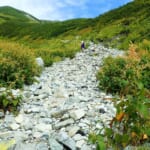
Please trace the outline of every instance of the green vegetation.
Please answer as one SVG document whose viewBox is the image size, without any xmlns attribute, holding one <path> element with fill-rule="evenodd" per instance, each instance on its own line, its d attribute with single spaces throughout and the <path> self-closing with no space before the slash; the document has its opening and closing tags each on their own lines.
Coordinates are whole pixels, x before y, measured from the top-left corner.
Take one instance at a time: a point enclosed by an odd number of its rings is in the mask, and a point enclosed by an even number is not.
<svg viewBox="0 0 150 150">
<path fill-rule="evenodd" d="M 27 17 L 25 12 L 20 11 L 9 7 L 0 7 L 0 26 L 1 30 L 0 31 L 0 35 L 5 38 L 11 38 L 14 40 L 28 41 L 29 42 L 35 41 L 38 39 L 46 40 L 48 41 L 52 39 L 57 39 L 55 40 L 61 39 L 72 36 L 76 37 L 80 36 L 80 39 L 89 40 L 93 40 L 96 42 L 103 42 L 104 46 L 109 46 L 121 49 L 128 49 L 129 44 L 133 43 L 142 45 L 145 39 L 149 44 L 150 36 L 150 10 L 149 12 L 150 4 L 150 0 L 136 0 L 129 3 L 117 9 L 115 9 L 97 17 L 92 19 L 75 19 L 59 22 L 61 21 L 45 21 L 34 19 L 34 17 L 30 15 L 32 17 Z M 25 21 L 21 21 L 22 18 Z M 150 43 L 148 46 L 150 47 Z"/>
<path fill-rule="evenodd" d="M 144 88 L 149 89 L 150 89 L 150 81 L 149 77 L 150 73 L 150 64 L 149 66 L 150 60 L 150 53 L 147 51 L 138 50 L 140 51 L 138 52 L 136 52 L 134 46 L 132 46 L 129 51 L 128 56 L 124 57 L 119 57 L 115 58 L 109 57 L 104 61 L 104 65 L 97 75 L 97 77 L 99 80 L 99 87 L 105 90 L 106 90 L 106 92 L 116 93 L 122 96 L 135 93 L 135 91 L 138 91 L 137 82 L 143 83 Z"/>
<path fill-rule="evenodd" d="M 80 41 L 83 39 L 87 41 L 91 40 L 115 48 L 127 50 L 131 43 L 137 44 L 139 48 L 131 47 L 127 56 L 114 58 L 109 57 L 104 61 L 104 65 L 97 75 L 99 81 L 99 87 L 104 90 L 120 96 L 114 103 L 117 109 L 117 113 L 110 124 L 110 128 L 106 128 L 104 135 L 91 134 L 89 137 L 93 143 L 97 143 L 97 150 L 104 150 L 109 147 L 120 150 L 129 145 L 138 146 L 140 147 L 137 149 L 146 149 L 145 146 L 139 146 L 147 142 L 150 142 L 150 110 L 149 112 L 150 106 L 149 100 L 150 96 L 150 48 L 150 0 L 134 0 L 134 1 L 116 9 L 110 11 L 93 19 L 75 19 L 59 22 L 61 21 L 47 21 L 39 20 L 27 13 L 7 6 L 5 7 L 0 7 L 0 57 L 0 87 L 15 88 L 20 88 L 25 84 L 31 84 L 34 80 L 34 76 L 40 74 L 40 69 L 35 62 L 35 57 L 42 57 L 47 67 L 54 62 L 62 60 L 66 57 L 73 58 L 76 52 L 80 50 Z M 10 91 L 6 92 L 0 95 L 0 108 L 11 111 L 15 111 L 21 100 L 21 97 L 14 97 Z M 4 149 L 6 149 L 6 145 L 3 145 Z"/>
<path fill-rule="evenodd" d="M 110 92 L 119 95 L 119 97 L 114 103 L 117 109 L 116 115 L 110 123 L 110 127 L 105 129 L 104 135 L 97 135 L 91 134 L 90 139 L 95 143 L 97 143 L 98 150 L 101 150 L 100 146 L 105 144 L 107 148 L 111 147 L 117 150 L 122 149 L 129 145 L 138 146 L 145 143 L 150 142 L 150 113 L 149 108 L 150 110 L 150 104 L 149 100 L 150 96 L 150 82 L 149 78 L 150 74 L 150 53 L 146 50 L 142 50 L 132 45 L 127 55 L 128 56 L 124 56 L 115 58 L 109 57 L 104 60 L 104 65 L 97 74 L 97 78 L 99 79 L 99 87 L 107 92 Z M 99 139 L 102 139 L 100 145 L 99 143 Z"/>
<path fill-rule="evenodd" d="M 0 87 L 5 87 L 3 86 L 14 88 L 20 88 L 24 85 L 22 84 L 29 84 L 33 82 L 34 80 L 34 76 L 38 74 L 40 72 L 40 68 L 37 65 L 35 61 L 35 56 L 33 52 L 29 49 L 25 48 L 25 47 L 18 44 L 2 40 L 0 40 L 0 71 L 1 69 L 0 76 Z"/>
<path fill-rule="evenodd" d="M 9 111 L 14 112 L 12 113 L 17 113 L 18 110 L 17 109 L 20 104 L 20 103 L 22 99 L 22 97 L 20 96 L 13 96 L 12 92 L 10 91 L 12 90 L 8 90 L 0 94 L 0 109 L 3 109 L 4 111 L 4 112 L 8 110 Z"/>
<path fill-rule="evenodd" d="M 16 21 L 31 22 L 36 22 L 40 21 L 36 18 L 27 13 L 13 8 L 12 10 L 12 8 L 8 6 L 3 6 L 5 7 L 0 7 L 0 20 L 4 20 L 2 21 L 5 22 L 11 20 Z"/>
<path fill-rule="evenodd" d="M 39 74 L 41 69 L 38 67 L 35 61 L 35 56 L 34 54 L 29 48 L 22 46 L 19 44 L 13 42 L 9 42 L 5 40 L 0 40 L 0 83 L 0 87 L 6 87 L 7 90 L 3 92 L 0 93 L 0 109 L 3 109 L 4 111 L 8 110 L 15 113 L 17 112 L 17 109 L 21 101 L 21 96 L 19 96 L 15 97 L 12 93 L 10 89 L 15 88 L 23 88 L 21 87 L 25 84 L 29 84 L 33 83 L 34 79 L 34 76 Z"/>
<path fill-rule="evenodd" d="M 80 45 L 79 43 L 80 43 L 79 39 L 75 39 L 74 37 L 71 38 L 70 36 L 70 40 L 65 39 L 61 40 L 63 39 L 54 39 L 48 40 L 50 41 L 46 43 L 42 42 L 42 47 L 38 47 L 35 52 L 36 54 L 36 56 L 41 56 L 43 59 L 45 63 L 45 66 L 49 66 L 54 62 L 62 60 L 67 57 L 72 58 L 73 58 L 77 51 L 81 50 L 79 49 Z M 33 44 L 33 48 L 34 46 L 35 45 L 37 44 Z M 37 42 L 38 41 L 34 42 L 37 43 Z"/>
<path fill-rule="evenodd" d="M 148 0 L 143 0 L 139 1 L 136 1 L 129 3 L 128 4 L 117 9 L 111 11 L 97 18 L 99 21 L 97 24 L 96 28 L 98 32 L 98 34 L 96 36 L 97 40 L 102 41 L 107 45 L 121 49 L 127 49 L 129 45 L 131 42 L 136 43 L 140 43 L 144 40 L 142 39 L 150 39 L 150 32 L 149 34 L 150 28 L 150 11 L 149 13 L 150 1 Z"/>
</svg>

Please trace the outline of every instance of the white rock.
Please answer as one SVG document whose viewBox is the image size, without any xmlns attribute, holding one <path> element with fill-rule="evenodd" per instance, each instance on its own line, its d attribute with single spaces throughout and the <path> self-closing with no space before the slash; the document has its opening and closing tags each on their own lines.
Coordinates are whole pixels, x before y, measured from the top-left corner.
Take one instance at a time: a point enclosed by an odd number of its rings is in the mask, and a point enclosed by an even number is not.
<svg viewBox="0 0 150 150">
<path fill-rule="evenodd" d="M 42 58 L 41 57 L 37 57 L 39 58 L 36 58 L 36 62 L 40 67 L 44 67 L 44 62 Z"/>
<path fill-rule="evenodd" d="M 86 140 L 86 137 L 79 134 L 76 134 L 73 138 L 75 141 Z"/>
<path fill-rule="evenodd" d="M 85 141 L 83 140 L 78 141 L 76 143 L 76 147 L 80 149 L 82 148 L 82 147 L 85 143 Z"/>
<path fill-rule="evenodd" d="M 71 138 L 68 136 L 66 132 L 63 132 L 59 133 L 59 134 L 57 138 L 58 141 L 62 143 L 67 147 L 69 148 L 67 149 L 76 150 L 75 141 Z"/>
<path fill-rule="evenodd" d="M 61 87 L 57 88 L 54 92 L 55 94 L 53 95 L 57 98 L 67 98 L 68 96 L 66 92 L 64 87 Z"/>
<path fill-rule="evenodd" d="M 57 129 L 59 129 L 66 126 L 74 123 L 74 120 L 72 119 L 69 119 L 65 120 L 56 124 L 55 127 Z"/>
<path fill-rule="evenodd" d="M 50 131 L 52 130 L 52 127 L 49 123 L 49 125 L 42 123 L 41 124 L 37 124 L 35 128 L 38 130 L 36 131 L 43 131 L 41 132 Z"/>
<path fill-rule="evenodd" d="M 81 121 L 78 125 L 83 128 L 87 127 L 87 124 L 82 122 Z"/>
<path fill-rule="evenodd" d="M 33 137 L 36 138 L 40 138 L 42 135 L 42 133 L 40 132 L 35 132 L 34 134 L 33 132 Z"/>
<path fill-rule="evenodd" d="M 69 131 L 69 133 L 68 133 L 70 137 L 74 136 L 80 128 L 77 126 L 72 127 Z"/>
<path fill-rule="evenodd" d="M 76 110 L 70 111 L 70 115 L 74 120 L 78 120 L 82 118 L 84 115 L 85 117 L 85 111 L 81 109 Z"/>
<path fill-rule="evenodd" d="M 5 115 L 3 110 L 0 110 L 0 118 L 3 118 L 4 116 Z"/>
<path fill-rule="evenodd" d="M 81 147 L 81 150 L 89 150 L 94 149 L 92 148 L 89 146 L 85 144 Z M 93 148 L 95 149 L 97 148 Z"/>
<path fill-rule="evenodd" d="M 10 128 L 13 130 L 17 130 L 20 126 L 18 124 L 14 123 L 10 125 Z"/>
<path fill-rule="evenodd" d="M 49 139 L 50 150 L 63 150 L 63 146 L 54 139 Z"/>
<path fill-rule="evenodd" d="M 104 128 L 103 125 L 102 125 L 99 123 L 97 123 L 96 126 L 97 129 L 101 129 Z"/>
<path fill-rule="evenodd" d="M 23 122 L 24 118 L 22 114 L 19 114 L 16 118 L 15 116 L 15 121 L 20 124 Z"/>
</svg>

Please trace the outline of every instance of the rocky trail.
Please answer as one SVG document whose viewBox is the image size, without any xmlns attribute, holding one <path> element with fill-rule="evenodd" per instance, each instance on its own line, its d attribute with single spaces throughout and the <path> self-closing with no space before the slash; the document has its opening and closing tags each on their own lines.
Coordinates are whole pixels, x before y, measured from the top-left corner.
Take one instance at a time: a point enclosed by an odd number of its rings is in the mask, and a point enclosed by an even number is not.
<svg viewBox="0 0 150 150">
<path fill-rule="evenodd" d="M 0 143 L 11 143 L 8 150 L 94 150 L 96 146 L 88 144 L 88 134 L 91 132 L 103 132 L 104 127 L 109 124 L 116 111 L 111 100 L 112 96 L 100 91 L 97 87 L 98 83 L 96 79 L 95 74 L 102 64 L 104 58 L 110 55 L 115 56 L 124 54 L 122 53 L 124 52 L 113 49 L 107 49 L 100 45 L 91 44 L 88 48 L 81 52 L 76 54 L 75 58 L 71 59 L 67 58 L 63 61 L 55 63 L 50 67 L 44 69 L 40 77 L 35 78 L 39 81 L 32 85 L 24 87 L 24 91 L 14 90 L 14 94 L 18 94 L 22 93 L 23 97 L 23 102 L 22 102 L 19 114 L 15 116 L 7 112 L 4 118 L 2 112 L 0 115 Z"/>
</svg>

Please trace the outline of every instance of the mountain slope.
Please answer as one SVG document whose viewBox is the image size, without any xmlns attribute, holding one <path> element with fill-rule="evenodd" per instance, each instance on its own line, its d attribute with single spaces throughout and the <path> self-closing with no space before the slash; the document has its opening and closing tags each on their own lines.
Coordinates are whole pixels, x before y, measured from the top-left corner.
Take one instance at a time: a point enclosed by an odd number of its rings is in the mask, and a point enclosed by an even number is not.
<svg viewBox="0 0 150 150">
<path fill-rule="evenodd" d="M 11 20 L 21 21 L 28 22 L 38 22 L 38 19 L 27 13 L 23 11 L 21 11 L 17 9 L 7 6 L 3 6 L 5 7 L 0 7 L 0 22 L 3 22 Z"/>
<path fill-rule="evenodd" d="M 127 49 L 130 43 L 142 43 L 144 39 L 150 41 L 150 0 L 135 0 L 119 8 L 110 11 L 104 14 L 92 19 L 74 19 L 60 22 L 46 21 L 35 22 L 27 21 L 22 22 L 20 15 L 23 15 L 24 20 L 30 19 L 25 15 L 28 13 L 21 12 L 12 8 L 8 7 L 0 8 L 0 15 L 2 10 L 4 16 L 5 13 L 5 17 L 9 15 L 11 19 L 3 18 L 4 22 L 0 24 L 0 36 L 18 39 L 24 39 L 24 37 L 28 37 L 29 40 L 42 39 L 63 38 L 68 39 L 72 36 L 76 37 L 80 37 L 80 39 L 93 40 L 99 42 L 103 42 L 107 46 L 116 47 L 120 49 Z M 9 10 L 9 13 L 4 10 Z M 147 43 L 150 45 L 150 42 Z"/>
<path fill-rule="evenodd" d="M 150 10 L 149 12 L 150 6 L 150 0 L 134 0 L 136 1 L 127 4 L 117 9 L 111 11 L 100 16 L 96 18 L 98 21 L 97 25 L 95 27 L 96 33 L 97 31 L 96 39 L 100 41 L 102 41 L 112 46 L 118 46 L 118 48 L 127 48 L 129 43 L 131 42 L 135 43 L 140 42 L 144 39 L 150 40 Z"/>
</svg>

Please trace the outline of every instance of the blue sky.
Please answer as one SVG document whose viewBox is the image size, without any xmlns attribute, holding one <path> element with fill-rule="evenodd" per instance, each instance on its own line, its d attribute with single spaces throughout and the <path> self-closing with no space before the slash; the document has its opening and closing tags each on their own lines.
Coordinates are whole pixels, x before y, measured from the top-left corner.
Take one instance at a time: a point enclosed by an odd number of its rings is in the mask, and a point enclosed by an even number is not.
<svg viewBox="0 0 150 150">
<path fill-rule="evenodd" d="M 8 5 L 13 7 L 24 11 L 38 18 L 38 19 L 51 20 L 64 20 L 76 18 L 92 18 L 97 16 L 112 9 L 116 8 L 125 4 L 132 1 L 133 0 L 1 0 L 0 2 L 0 6 L 4 6 Z"/>
</svg>

